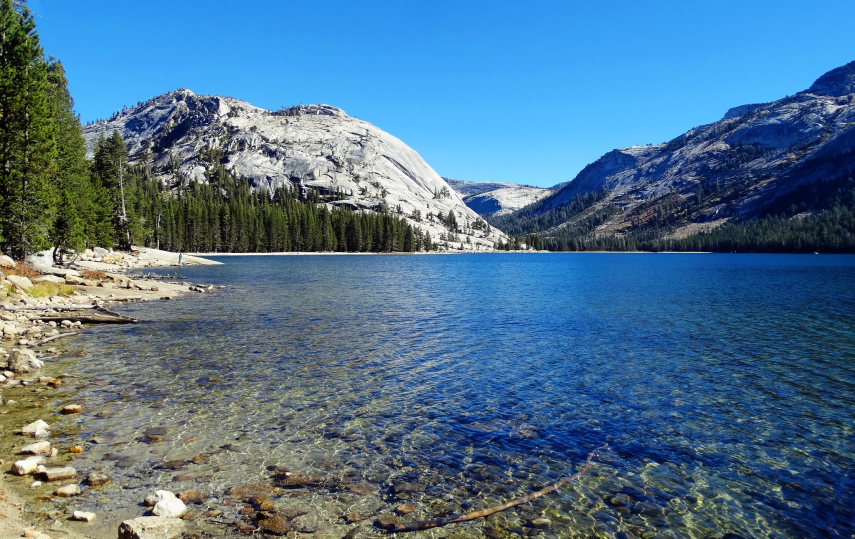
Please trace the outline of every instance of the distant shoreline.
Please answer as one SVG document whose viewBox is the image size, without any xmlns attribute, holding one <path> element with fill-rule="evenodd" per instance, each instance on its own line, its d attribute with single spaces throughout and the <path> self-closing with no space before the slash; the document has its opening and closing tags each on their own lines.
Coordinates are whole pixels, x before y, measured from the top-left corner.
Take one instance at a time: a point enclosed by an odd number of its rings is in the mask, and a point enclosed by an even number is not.
<svg viewBox="0 0 855 539">
<path fill-rule="evenodd" d="M 314 252 L 271 252 L 219 253 L 213 252 L 187 253 L 188 256 L 201 257 L 224 257 L 247 256 L 358 256 L 421 255 L 463 255 L 486 254 L 717 254 L 709 251 L 536 251 L 451 251 L 429 252 L 330 252 L 326 251 Z M 806 253 L 716 253 L 720 254 L 808 254 Z"/>
</svg>

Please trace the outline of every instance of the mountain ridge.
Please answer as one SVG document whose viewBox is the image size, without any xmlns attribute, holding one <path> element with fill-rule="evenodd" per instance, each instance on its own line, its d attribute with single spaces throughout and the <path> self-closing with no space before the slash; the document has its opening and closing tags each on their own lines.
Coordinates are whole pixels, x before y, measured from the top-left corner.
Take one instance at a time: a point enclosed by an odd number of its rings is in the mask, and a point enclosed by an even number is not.
<svg viewBox="0 0 855 539">
<path fill-rule="evenodd" d="M 172 187 L 191 181 L 205 182 L 216 167 L 222 165 L 235 176 L 246 178 L 255 189 L 271 192 L 279 187 L 317 192 L 327 205 L 348 207 L 360 211 L 391 211 L 431 234 L 434 239 L 457 249 L 488 250 L 506 236 L 486 224 L 415 151 L 398 138 L 365 121 L 347 115 L 345 111 L 331 105 L 301 105 L 270 111 L 232 97 L 198 95 L 185 88 L 158 96 L 115 114 L 111 118 L 85 126 L 84 133 L 90 154 L 99 138 L 117 130 L 125 140 L 131 162 L 151 167 L 153 176 Z"/>
<path fill-rule="evenodd" d="M 731 108 L 721 120 L 692 128 L 667 143 L 614 149 L 587 166 L 568 184 L 551 196 L 494 223 L 512 233 L 536 232 L 555 237 L 596 213 L 598 217 L 578 230 L 592 237 L 619 236 L 644 231 L 664 237 L 681 237 L 714 229 L 730 221 L 737 222 L 785 213 L 791 216 L 806 212 L 813 213 L 828 208 L 839 192 L 847 189 L 855 170 L 855 61 L 821 75 L 806 91 L 768 103 L 743 105 Z M 590 207 L 567 216 L 566 208 L 582 198 L 588 200 Z M 541 217 L 551 212 L 564 212 L 566 220 Z"/>
</svg>

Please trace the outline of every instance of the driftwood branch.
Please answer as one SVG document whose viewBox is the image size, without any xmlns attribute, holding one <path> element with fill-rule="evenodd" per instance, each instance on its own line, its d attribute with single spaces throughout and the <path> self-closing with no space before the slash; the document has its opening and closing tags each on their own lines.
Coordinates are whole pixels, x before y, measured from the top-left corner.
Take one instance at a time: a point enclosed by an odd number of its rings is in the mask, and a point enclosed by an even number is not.
<svg viewBox="0 0 855 539">
<path fill-rule="evenodd" d="M 42 345 L 52 341 L 60 338 L 77 334 L 79 332 L 69 332 L 67 333 L 62 333 L 48 337 L 39 341 L 32 345 L 33 347 Z"/>
<path fill-rule="evenodd" d="M 486 517 L 522 504 L 527 503 L 559 489 L 568 483 L 576 481 L 593 466 L 593 460 L 600 450 L 606 448 L 609 444 L 605 444 L 593 450 L 588 456 L 584 464 L 572 475 L 564 477 L 554 483 L 528 495 L 513 499 L 503 504 L 476 511 L 471 512 L 460 515 L 437 519 L 432 521 L 419 521 L 408 523 L 403 523 L 385 527 L 385 531 L 389 534 L 394 533 L 420 531 L 473 520 Z"/>
</svg>

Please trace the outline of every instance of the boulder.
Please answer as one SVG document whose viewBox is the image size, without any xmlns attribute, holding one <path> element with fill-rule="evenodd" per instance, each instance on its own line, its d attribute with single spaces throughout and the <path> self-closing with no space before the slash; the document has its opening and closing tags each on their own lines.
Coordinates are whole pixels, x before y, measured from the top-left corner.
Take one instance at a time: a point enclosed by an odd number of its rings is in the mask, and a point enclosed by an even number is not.
<svg viewBox="0 0 855 539">
<path fill-rule="evenodd" d="M 157 516 L 147 516 L 124 521 L 120 524 L 118 532 L 118 539 L 175 539 L 181 537 L 185 523 L 182 519 Z"/>
<path fill-rule="evenodd" d="M 8 368 L 15 373 L 30 373 L 42 368 L 44 364 L 41 360 L 38 359 L 33 351 L 26 349 L 13 349 L 8 360 Z"/>
<path fill-rule="evenodd" d="M 36 471 L 38 467 L 45 459 L 41 456 L 32 456 L 25 459 L 17 461 L 13 464 L 12 471 L 15 475 L 20 475 L 20 476 L 32 474 Z"/>
<path fill-rule="evenodd" d="M 17 275 L 8 275 L 5 279 L 17 288 L 21 290 L 27 291 L 33 288 L 33 284 L 29 278 Z"/>
<path fill-rule="evenodd" d="M 171 492 L 163 490 L 159 490 L 155 492 L 155 494 L 158 500 L 152 510 L 153 514 L 157 516 L 168 517 L 179 517 L 183 515 L 187 509 L 186 505 Z"/>
<path fill-rule="evenodd" d="M 93 252 L 94 256 L 97 257 L 102 258 L 107 255 L 110 254 L 110 251 L 101 247 L 94 247 Z"/>
<path fill-rule="evenodd" d="M 5 268 L 14 268 L 16 264 L 14 260 L 10 257 L 6 255 L 0 255 L 0 267 Z"/>
</svg>

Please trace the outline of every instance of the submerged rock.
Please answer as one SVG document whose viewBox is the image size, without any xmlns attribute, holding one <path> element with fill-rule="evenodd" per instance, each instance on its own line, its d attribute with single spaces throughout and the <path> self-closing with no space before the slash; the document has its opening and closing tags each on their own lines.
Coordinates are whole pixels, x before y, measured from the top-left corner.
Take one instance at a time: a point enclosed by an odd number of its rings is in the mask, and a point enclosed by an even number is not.
<svg viewBox="0 0 855 539">
<path fill-rule="evenodd" d="M 263 531 L 275 535 L 286 535 L 292 528 L 288 520 L 281 515 L 264 512 L 259 512 L 256 518 L 259 527 Z"/>
<path fill-rule="evenodd" d="M 92 487 L 96 487 L 101 486 L 111 481 L 111 478 L 105 474 L 100 472 L 93 471 L 88 474 L 86 480 L 87 484 Z"/>
</svg>

